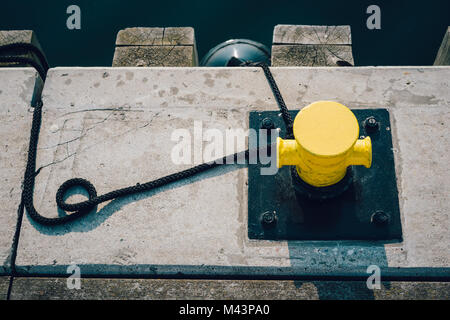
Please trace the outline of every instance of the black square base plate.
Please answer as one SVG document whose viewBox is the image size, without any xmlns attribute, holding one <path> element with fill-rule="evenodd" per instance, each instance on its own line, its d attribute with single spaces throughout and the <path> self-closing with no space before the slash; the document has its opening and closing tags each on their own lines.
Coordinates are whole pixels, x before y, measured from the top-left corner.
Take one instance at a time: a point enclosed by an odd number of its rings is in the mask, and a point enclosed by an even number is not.
<svg viewBox="0 0 450 320">
<path fill-rule="evenodd" d="M 377 240 L 402 241 L 402 232 L 392 142 L 390 121 L 388 111 L 384 109 L 354 109 L 353 112 L 358 120 L 360 127 L 360 136 L 371 136 L 373 152 L 372 168 L 368 169 L 362 166 L 352 166 L 353 180 L 349 188 L 342 194 L 334 199 L 322 201 L 307 200 L 303 197 L 297 196 L 294 190 L 290 171 L 291 167 L 283 167 L 274 175 L 261 175 L 261 164 L 249 165 L 248 174 L 248 235 L 250 239 L 281 240 Z M 255 129 L 258 135 L 262 120 L 270 117 L 276 128 L 281 128 L 280 137 L 285 137 L 285 125 L 278 111 L 252 111 L 249 117 L 249 127 Z M 374 131 L 366 130 L 364 120 L 372 116 L 378 121 L 378 128 Z M 275 220 L 271 222 L 263 221 L 263 215 L 268 212 Z M 299 111 L 290 111 L 293 119 Z"/>
</svg>

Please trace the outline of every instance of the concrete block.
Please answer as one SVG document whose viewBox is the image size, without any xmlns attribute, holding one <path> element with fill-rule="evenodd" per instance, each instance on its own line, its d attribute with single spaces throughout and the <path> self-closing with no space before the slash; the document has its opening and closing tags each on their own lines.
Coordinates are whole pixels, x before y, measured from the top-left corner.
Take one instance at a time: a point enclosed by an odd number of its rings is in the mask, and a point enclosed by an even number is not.
<svg viewBox="0 0 450 320">
<path fill-rule="evenodd" d="M 402 243 L 386 243 L 363 241 L 271 241 L 249 240 L 247 236 L 247 168 L 240 165 L 227 165 L 160 189 L 115 200 L 100 205 L 96 212 L 68 225 L 57 227 L 40 226 L 26 216 L 23 222 L 16 263 L 19 274 L 66 274 L 68 264 L 78 264 L 82 274 L 96 275 L 139 274 L 174 275 L 178 273 L 215 274 L 223 272 L 234 274 L 241 268 L 273 267 L 270 272 L 300 270 L 313 273 L 339 272 L 343 270 L 364 270 L 370 265 L 395 268 L 444 267 L 450 266 L 449 201 L 450 175 L 446 150 L 450 149 L 448 126 L 450 119 L 449 67 L 383 67 L 333 68 L 271 68 L 288 108 L 299 109 L 317 100 L 335 100 L 351 108 L 389 108 L 404 238 Z M 248 128 L 248 115 L 250 110 L 277 110 L 277 105 L 261 68 L 56 68 L 50 70 L 43 94 L 44 112 L 38 147 L 37 168 L 42 168 L 36 178 L 35 193 L 35 206 L 44 216 L 59 216 L 54 197 L 59 186 L 68 178 L 79 177 L 90 179 L 100 195 L 118 188 L 152 180 L 188 168 L 194 164 L 177 165 L 171 159 L 171 150 L 178 143 L 170 138 L 174 129 L 186 129 L 194 136 L 194 121 L 201 121 L 204 129 Z M 196 144 L 191 148 L 201 151 L 203 147 Z"/>
<path fill-rule="evenodd" d="M 0 300 L 7 300 L 7 295 L 9 286 L 10 278 L 11 277 L 0 277 Z"/>
<path fill-rule="evenodd" d="M 22 190 L 21 186 L 25 170 L 27 157 L 29 136 L 31 127 L 32 115 L 32 110 L 30 103 L 36 93 L 36 87 L 35 82 L 40 80 L 33 68 L 27 68 L 2 68 L 0 71 L 0 136 L 1 140 L 0 147 L 0 201 L 2 208 L 0 216 L 0 274 L 10 272 L 11 264 L 10 266 L 11 251 L 17 220 L 17 214 L 21 197 Z"/>
<path fill-rule="evenodd" d="M 9 30 L 11 31 L 0 30 L 0 45 L 3 45 L 15 43 L 30 43 L 42 50 L 41 46 L 37 38 L 35 33 L 31 30 Z M 4 56 L 15 55 L 30 58 L 35 60 L 39 62 L 39 60 L 34 53 L 26 52 L 20 49 L 10 50 L 8 52 L 0 54 L 0 56 Z M 0 67 L 28 67 L 28 65 L 24 65 L 19 63 L 0 63 Z"/>
<path fill-rule="evenodd" d="M 404 300 L 419 299 L 448 300 L 450 296 L 450 283 L 428 282 L 381 282 L 381 289 L 373 290 L 367 289 L 366 281 L 289 281 L 227 280 L 180 280 L 158 279 L 81 279 L 81 288 L 77 290 L 71 290 L 67 288 L 67 280 L 63 278 L 14 278 L 10 300 L 66 300 L 73 299 L 100 300 L 121 299 L 158 300 L 177 300 L 181 299 L 196 300 L 324 300 L 332 299 L 337 300 L 361 299 L 368 300 Z"/>
<path fill-rule="evenodd" d="M 196 44 L 194 29 L 190 27 L 167 27 L 164 31 L 163 45 L 188 45 L 195 46 Z"/>
<path fill-rule="evenodd" d="M 336 66 L 338 61 L 344 61 L 354 65 L 351 43 L 351 33 L 350 26 L 318 26 L 296 25 L 277 25 L 274 29 L 273 37 L 272 56 L 272 66 Z"/>
<path fill-rule="evenodd" d="M 198 65 L 198 61 L 194 29 L 190 27 L 169 27 L 165 28 L 129 28 L 119 31 L 116 41 L 116 49 L 113 60 L 113 66 L 168 66 L 181 67 L 194 66 Z"/>
<path fill-rule="evenodd" d="M 445 34 L 435 60 L 434 65 L 450 65 L 450 27 L 448 27 Z"/>
<path fill-rule="evenodd" d="M 149 67 L 158 67 L 162 66 L 173 67 L 185 67 L 194 65 L 195 57 L 195 53 L 192 46 L 128 46 L 124 47 L 117 47 L 114 54 L 113 67 L 124 66 Z"/>
<path fill-rule="evenodd" d="M 338 61 L 345 61 L 354 66 L 354 63 L 351 46 L 341 45 L 335 45 L 331 46 L 325 45 L 272 45 L 272 66 L 336 66 Z"/>
<path fill-rule="evenodd" d="M 273 40 L 273 44 L 290 44 L 321 45 L 325 44 L 344 45 L 352 45 L 351 36 L 351 31 L 350 26 L 346 25 L 342 26 L 322 26 L 300 25 L 277 25 L 274 27 Z"/>
<path fill-rule="evenodd" d="M 163 43 L 164 28 L 145 28 L 137 27 L 135 28 L 127 28 L 119 31 L 116 38 L 116 46 L 125 46 L 148 45 L 162 45 Z"/>
</svg>

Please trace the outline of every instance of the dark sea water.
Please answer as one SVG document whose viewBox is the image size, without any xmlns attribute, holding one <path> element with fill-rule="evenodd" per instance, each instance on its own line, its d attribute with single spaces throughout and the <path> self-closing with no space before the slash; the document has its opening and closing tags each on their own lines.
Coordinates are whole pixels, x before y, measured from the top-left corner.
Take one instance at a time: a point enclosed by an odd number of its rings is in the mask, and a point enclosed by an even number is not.
<svg viewBox="0 0 450 320">
<path fill-rule="evenodd" d="M 119 30 L 128 27 L 194 26 L 200 60 L 210 48 L 223 41 L 234 38 L 246 38 L 261 42 L 270 47 L 272 40 L 273 27 L 278 24 L 333 25 L 350 25 L 352 30 L 353 52 L 356 65 L 432 65 L 447 27 L 450 23 L 450 0 L 409 1 L 405 0 L 379 1 L 374 0 L 348 1 L 313 0 L 305 1 L 271 1 L 263 0 L 259 1 L 231 0 L 227 1 L 173 0 L 146 1 L 90 0 L 79 1 L 75 0 L 37 1 L 24 0 L 8 1 L 3 0 L 0 5 L 0 30 L 23 29 L 31 29 L 35 31 L 51 66 L 111 66 L 116 35 Z M 377 4 L 381 9 L 381 30 L 369 30 L 366 26 L 366 21 L 369 16 L 365 11 L 370 4 Z M 67 6 L 77 4 L 81 10 L 81 30 L 69 30 L 66 26 Z"/>
</svg>

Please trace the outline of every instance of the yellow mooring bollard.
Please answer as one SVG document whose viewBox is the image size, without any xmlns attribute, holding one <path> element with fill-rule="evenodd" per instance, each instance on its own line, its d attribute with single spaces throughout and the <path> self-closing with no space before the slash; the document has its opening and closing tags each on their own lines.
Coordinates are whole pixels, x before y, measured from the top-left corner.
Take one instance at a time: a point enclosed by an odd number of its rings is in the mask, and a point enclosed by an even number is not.
<svg viewBox="0 0 450 320">
<path fill-rule="evenodd" d="M 372 161 L 372 148 L 370 136 L 359 140 L 359 127 L 357 119 L 351 110 L 340 103 L 329 101 L 319 101 L 311 104 L 301 110 L 295 118 L 293 126 L 294 140 L 277 138 L 277 164 L 279 168 L 285 165 L 295 165 L 299 176 L 304 182 L 315 187 L 325 187 L 338 183 L 345 175 L 349 165 L 363 165 L 369 169 Z"/>
</svg>

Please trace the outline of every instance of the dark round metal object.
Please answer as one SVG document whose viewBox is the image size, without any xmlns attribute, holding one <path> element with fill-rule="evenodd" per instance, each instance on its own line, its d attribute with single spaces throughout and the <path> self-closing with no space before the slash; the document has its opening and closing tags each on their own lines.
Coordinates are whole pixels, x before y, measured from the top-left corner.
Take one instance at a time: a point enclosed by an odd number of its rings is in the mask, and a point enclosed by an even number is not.
<svg viewBox="0 0 450 320">
<path fill-rule="evenodd" d="M 264 118 L 261 123 L 261 128 L 264 129 L 274 129 L 275 127 L 273 121 L 269 118 Z"/>
<path fill-rule="evenodd" d="M 267 211 L 262 214 L 261 219 L 262 223 L 266 225 L 271 225 L 275 223 L 276 222 L 276 218 L 275 213 L 274 211 Z"/>
<path fill-rule="evenodd" d="M 210 50 L 208 52 L 201 61 L 200 65 L 202 66 L 219 67 L 235 65 L 235 63 L 229 64 L 230 60 L 235 61 L 237 59 L 243 62 L 252 62 L 256 63 L 263 62 L 270 65 L 270 50 L 263 44 L 247 39 L 233 39 L 224 42 L 216 46 Z"/>
<path fill-rule="evenodd" d="M 390 215 L 382 211 L 377 211 L 372 215 L 371 220 L 371 222 L 379 226 L 384 226 L 388 224 L 390 220 Z"/>
<path fill-rule="evenodd" d="M 364 122 L 364 125 L 367 132 L 369 133 L 377 131 L 379 127 L 379 124 L 375 117 L 371 116 L 372 117 L 368 117 Z"/>
</svg>

